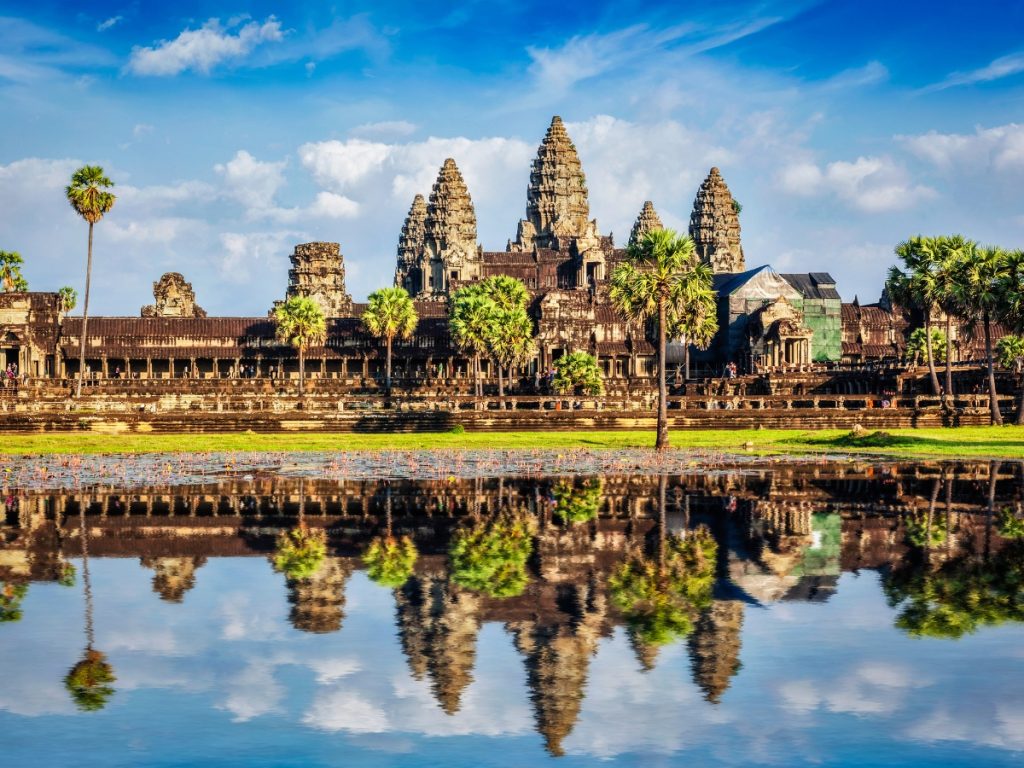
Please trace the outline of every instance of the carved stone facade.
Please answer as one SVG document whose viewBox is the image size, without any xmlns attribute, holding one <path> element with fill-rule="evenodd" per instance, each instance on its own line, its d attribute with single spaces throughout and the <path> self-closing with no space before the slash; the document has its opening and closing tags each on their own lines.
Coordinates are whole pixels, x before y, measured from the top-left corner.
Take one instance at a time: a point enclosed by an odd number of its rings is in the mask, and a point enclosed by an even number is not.
<svg viewBox="0 0 1024 768">
<path fill-rule="evenodd" d="M 479 278 L 482 260 L 480 248 L 477 243 L 477 225 L 474 207 L 464 180 L 454 160 L 448 157 L 444 162 L 430 195 L 424 226 L 423 251 L 420 264 L 426 263 L 426 283 L 419 294 L 423 298 L 433 298 L 445 296 L 452 282 L 473 280 Z"/>
<path fill-rule="evenodd" d="M 740 229 L 737 206 L 718 168 L 714 166 L 698 190 L 690 220 L 689 233 L 703 262 L 709 265 L 715 273 L 736 273 L 745 271 L 745 260 L 740 240 Z"/>
<path fill-rule="evenodd" d="M 628 243 L 631 246 L 640 243 L 649 232 L 664 229 L 663 224 L 654 207 L 652 201 L 645 201 L 641 210 L 633 226 Z"/>
<path fill-rule="evenodd" d="M 141 310 L 141 317 L 195 317 L 202 318 L 208 316 L 204 309 L 198 306 L 192 284 L 186 281 L 182 274 L 173 272 L 163 274 L 160 279 L 153 283 L 154 304 L 143 306 Z"/>
<path fill-rule="evenodd" d="M 425 226 L 428 211 L 426 201 L 422 195 L 416 194 L 408 215 L 401 230 L 398 247 L 398 260 L 395 276 L 395 285 L 402 287 L 412 296 L 418 296 L 422 293 L 426 279 L 430 272 L 429 260 L 424 258 L 425 252 Z"/>
<path fill-rule="evenodd" d="M 289 272 L 289 282 L 286 294 L 286 300 L 299 296 L 312 298 L 318 302 L 327 317 L 342 317 L 351 313 L 352 299 L 346 289 L 344 259 L 338 243 L 326 242 L 314 242 L 296 245 L 290 259 L 292 266 Z M 275 308 L 282 302 L 275 302 Z"/>
</svg>

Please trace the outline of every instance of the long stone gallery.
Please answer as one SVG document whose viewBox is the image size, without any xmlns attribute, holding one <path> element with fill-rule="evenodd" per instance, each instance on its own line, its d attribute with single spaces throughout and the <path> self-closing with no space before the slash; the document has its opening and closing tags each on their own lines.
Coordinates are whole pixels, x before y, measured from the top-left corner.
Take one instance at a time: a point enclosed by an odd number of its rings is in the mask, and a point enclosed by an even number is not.
<svg viewBox="0 0 1024 768">
<path fill-rule="evenodd" d="M 367 305 L 354 302 L 346 287 L 344 258 L 339 243 L 317 242 L 295 245 L 284 298 L 314 298 L 327 318 L 326 338 L 305 351 L 306 384 L 299 392 L 297 351 L 277 338 L 272 312 L 266 317 L 209 317 L 183 274 L 166 273 L 154 283 L 153 300 L 135 317 L 93 317 L 88 320 L 84 371 L 78 370 L 83 318 L 66 314 L 58 292 L 0 292 L 0 370 L 15 364 L 20 376 L 0 393 L 9 429 L 80 428 L 112 421 L 161 429 L 433 429 L 457 425 L 497 428 L 589 424 L 607 427 L 644 426 L 657 391 L 655 337 L 650 323 L 627 319 L 609 301 L 610 276 L 632 244 L 663 225 L 652 202 L 638 201 L 639 212 L 627 243 L 617 245 L 590 216 L 586 180 L 578 153 L 561 119 L 553 117 L 530 170 L 525 215 L 503 251 L 487 251 L 479 244 L 473 199 L 454 158 L 445 159 L 428 197 L 416 195 L 399 234 L 394 282 L 413 298 L 419 322 L 410 339 L 395 339 L 395 390 L 385 399 L 383 346 L 361 323 Z M 930 396 L 922 371 L 902 365 L 912 329 L 921 325 L 920 313 L 895 303 L 883 292 L 879 303 L 844 302 L 829 273 L 784 274 L 767 264 L 749 268 L 741 240 L 740 209 L 719 169 L 712 167 L 695 195 L 688 231 L 700 259 L 713 273 L 718 329 L 707 349 L 699 350 L 678 339 L 668 347 L 672 426 L 807 426 L 896 426 L 985 423 L 988 406 L 979 365 L 960 365 L 983 357 L 980 338 L 963 332 L 959 320 L 948 324 L 958 400 L 954 411 Z M 497 399 L 496 366 L 483 359 L 484 396 L 474 395 L 469 357 L 453 343 L 448 323 L 449 299 L 459 288 L 496 276 L 513 276 L 527 288 L 537 354 L 511 374 L 509 391 Z M 558 399 L 548 387 L 552 367 L 564 354 L 582 350 L 595 357 L 604 382 L 602 397 Z M 998 383 L 1011 409 L 1015 384 L 1007 373 Z M 84 373 L 84 397 L 70 401 L 71 382 Z"/>
</svg>

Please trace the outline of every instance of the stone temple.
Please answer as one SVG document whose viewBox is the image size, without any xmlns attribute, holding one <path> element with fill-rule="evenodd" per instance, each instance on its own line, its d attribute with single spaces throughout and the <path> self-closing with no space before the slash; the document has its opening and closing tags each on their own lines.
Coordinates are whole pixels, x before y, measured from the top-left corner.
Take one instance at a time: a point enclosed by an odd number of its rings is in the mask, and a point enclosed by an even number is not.
<svg viewBox="0 0 1024 768">
<path fill-rule="evenodd" d="M 396 343 L 396 358 L 409 376 L 440 370 L 448 376 L 466 375 L 466 360 L 448 338 L 446 300 L 457 287 L 498 274 L 521 279 L 533 296 L 529 308 L 535 324 L 538 354 L 523 375 L 529 379 L 548 370 L 559 355 L 580 349 L 596 355 L 612 390 L 618 381 L 649 381 L 655 370 L 652 328 L 620 318 L 607 299 L 611 272 L 627 255 L 591 216 L 587 184 L 579 154 L 561 118 L 555 116 L 536 151 L 526 192 L 525 213 L 503 251 L 486 251 L 478 241 L 476 214 L 471 194 L 454 158 L 444 159 L 432 188 L 414 196 L 398 237 L 394 282 L 414 296 L 421 321 L 412 339 Z M 740 210 L 719 168 L 712 168 L 695 193 L 688 228 L 699 256 L 714 272 L 720 330 L 707 351 L 690 355 L 696 373 L 720 375 L 724 364 L 735 361 L 741 372 L 797 367 L 816 362 L 854 362 L 899 357 L 905 348 L 910 316 L 886 303 L 876 305 L 844 304 L 829 273 L 783 274 L 766 265 L 749 268 L 741 241 Z M 143 308 L 140 317 L 91 317 L 88 325 L 87 364 L 91 373 L 148 377 L 224 377 L 243 368 L 261 376 L 273 371 L 290 375 L 297 367 L 295 351 L 277 342 L 271 317 L 206 317 L 191 286 L 179 273 L 169 273 L 154 284 L 154 303 Z M 329 319 L 326 343 L 307 352 L 307 370 L 316 378 L 376 377 L 384 364 L 379 342 L 365 333 L 359 319 L 366 305 L 353 301 L 346 288 L 344 260 L 339 243 L 320 242 L 295 245 L 284 297 L 310 296 L 320 303 Z M 76 376 L 82 318 L 65 315 L 55 293 L 1 293 L 0 298 L 0 369 L 14 362 L 29 376 Z M 653 203 L 637 201 L 639 211 L 628 242 L 635 242 L 663 224 Z"/>
</svg>

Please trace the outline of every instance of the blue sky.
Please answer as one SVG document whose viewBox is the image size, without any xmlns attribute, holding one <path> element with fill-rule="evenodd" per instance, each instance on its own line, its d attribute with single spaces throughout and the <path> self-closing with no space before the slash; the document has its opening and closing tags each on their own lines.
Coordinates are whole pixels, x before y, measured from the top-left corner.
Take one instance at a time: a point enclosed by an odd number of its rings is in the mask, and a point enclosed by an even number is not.
<svg viewBox="0 0 1024 768">
<path fill-rule="evenodd" d="M 415 192 L 426 193 L 444 157 L 453 156 L 463 171 L 477 207 L 480 239 L 486 249 L 502 249 L 523 214 L 530 161 L 553 113 L 562 115 L 580 151 L 599 228 L 622 242 L 644 200 L 652 199 L 667 224 L 684 229 L 698 183 L 717 164 L 744 208 L 741 221 L 748 266 L 770 263 L 781 271 L 831 271 L 846 299 L 876 300 L 895 243 L 911 234 L 953 232 L 1015 248 L 1024 244 L 1024 3 L 865 2 L 580 3 L 270 3 L 0 3 L 0 248 L 22 252 L 30 285 L 37 290 L 83 284 L 85 228 L 63 201 L 62 187 L 77 164 L 100 163 L 117 182 L 118 204 L 96 232 L 95 311 L 131 315 L 150 300 L 152 282 L 167 270 L 181 271 L 193 282 L 201 305 L 218 314 L 261 314 L 284 292 L 290 250 L 308 239 L 340 241 L 355 298 L 391 281 L 399 228 Z"/>
</svg>

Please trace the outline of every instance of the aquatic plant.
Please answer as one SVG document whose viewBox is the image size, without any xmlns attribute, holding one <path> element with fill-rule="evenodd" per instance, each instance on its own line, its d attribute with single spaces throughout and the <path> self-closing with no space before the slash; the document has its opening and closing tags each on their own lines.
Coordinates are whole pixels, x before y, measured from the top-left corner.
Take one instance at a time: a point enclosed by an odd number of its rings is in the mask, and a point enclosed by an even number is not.
<svg viewBox="0 0 1024 768">
<path fill-rule="evenodd" d="M 449 551 L 453 582 L 492 597 L 513 597 L 522 593 L 528 582 L 527 563 L 533 551 L 533 539 L 536 529 L 536 521 L 527 514 L 506 509 L 491 518 L 460 529 L 454 534 Z"/>
<path fill-rule="evenodd" d="M 322 529 L 311 529 L 303 524 L 294 529 L 283 532 L 278 536 L 275 547 L 274 568 L 291 580 L 300 580 L 309 578 L 315 574 L 321 566 L 326 556 L 326 532 Z"/>
</svg>

